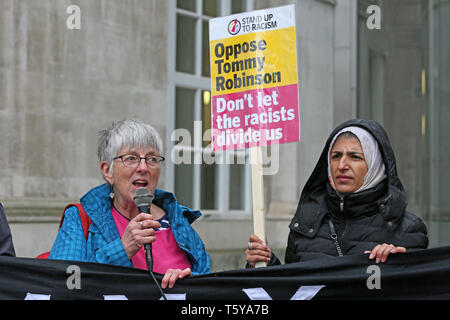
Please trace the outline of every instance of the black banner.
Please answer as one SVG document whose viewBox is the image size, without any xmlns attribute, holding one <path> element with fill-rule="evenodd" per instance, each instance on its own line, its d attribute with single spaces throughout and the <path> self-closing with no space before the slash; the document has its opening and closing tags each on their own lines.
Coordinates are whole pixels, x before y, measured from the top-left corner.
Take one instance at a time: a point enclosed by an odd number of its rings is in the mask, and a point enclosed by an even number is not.
<svg viewBox="0 0 450 320">
<path fill-rule="evenodd" d="M 223 301 L 238 300 L 296 300 L 379 299 L 450 299 L 450 246 L 392 255 L 386 263 L 377 263 L 368 259 L 368 255 L 347 256 L 257 269 L 244 269 L 220 272 L 199 276 L 192 276 L 178 281 L 173 289 L 164 289 L 167 299 L 198 300 L 219 300 Z M 41 299 L 60 300 L 80 299 L 85 300 L 97 299 L 160 300 L 161 295 L 148 272 L 136 269 L 100 264 L 69 261 L 5 257 L 0 257 L 0 299 L 25 300 Z M 162 275 L 155 275 L 158 281 L 162 280 Z"/>
</svg>

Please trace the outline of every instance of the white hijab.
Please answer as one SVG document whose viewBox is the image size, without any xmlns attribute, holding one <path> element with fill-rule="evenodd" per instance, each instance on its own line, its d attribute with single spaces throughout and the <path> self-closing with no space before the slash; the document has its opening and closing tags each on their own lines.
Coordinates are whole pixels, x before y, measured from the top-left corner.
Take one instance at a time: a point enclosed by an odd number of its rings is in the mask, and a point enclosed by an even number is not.
<svg viewBox="0 0 450 320">
<path fill-rule="evenodd" d="M 384 163 L 376 140 L 369 132 L 362 128 L 354 126 L 348 127 L 341 130 L 335 135 L 330 144 L 328 154 L 328 175 L 331 186 L 336 190 L 333 179 L 332 178 L 330 166 L 331 152 L 338 136 L 344 132 L 351 132 L 357 136 L 361 144 L 368 170 L 366 174 L 362 186 L 354 193 L 360 192 L 375 187 L 386 178 Z"/>
</svg>

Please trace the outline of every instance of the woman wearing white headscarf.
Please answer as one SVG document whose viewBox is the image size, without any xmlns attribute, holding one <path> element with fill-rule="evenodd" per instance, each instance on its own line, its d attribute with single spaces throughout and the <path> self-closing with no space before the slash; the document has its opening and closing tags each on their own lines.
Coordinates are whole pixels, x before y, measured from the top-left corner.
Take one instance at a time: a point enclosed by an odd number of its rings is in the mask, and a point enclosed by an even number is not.
<svg viewBox="0 0 450 320">
<path fill-rule="evenodd" d="M 406 211 L 407 202 L 406 194 L 397 174 L 395 157 L 386 133 L 380 124 L 372 120 L 354 119 L 341 124 L 330 134 L 319 160 L 303 190 L 296 213 L 289 226 L 290 230 L 285 258 L 285 263 L 290 263 L 327 257 L 369 253 L 369 259 L 374 259 L 378 262 L 385 262 L 390 254 L 401 253 L 413 249 L 425 249 L 428 245 L 426 225 L 417 217 Z M 265 261 L 271 264 L 279 263 L 266 244 L 253 234 L 246 249 L 246 260 L 251 267 L 258 261 Z"/>
</svg>

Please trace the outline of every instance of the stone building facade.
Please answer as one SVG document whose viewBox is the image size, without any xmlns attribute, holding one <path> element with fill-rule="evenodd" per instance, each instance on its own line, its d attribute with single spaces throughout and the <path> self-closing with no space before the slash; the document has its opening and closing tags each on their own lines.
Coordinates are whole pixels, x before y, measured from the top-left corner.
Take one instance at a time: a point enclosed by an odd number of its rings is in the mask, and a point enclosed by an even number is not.
<svg viewBox="0 0 450 320">
<path fill-rule="evenodd" d="M 128 117 L 137 117 L 153 125 L 163 137 L 168 160 L 161 172 L 159 187 L 174 192 L 189 205 L 202 210 L 204 216 L 194 224 L 211 254 L 213 271 L 240 268 L 245 264 L 243 250 L 252 231 L 251 203 L 246 196 L 233 206 L 222 195 L 232 199 L 237 187 L 240 195 L 250 195 L 249 164 L 234 168 L 217 167 L 213 170 L 202 165 L 187 167 L 173 165 L 170 154 L 176 145 L 171 133 L 184 121 L 202 120 L 201 111 L 195 111 L 208 88 L 207 63 L 203 44 L 207 39 L 207 21 L 210 17 L 295 3 L 297 39 L 301 142 L 279 146 L 278 172 L 264 177 L 267 238 L 273 250 L 283 259 L 290 220 L 295 212 L 300 193 L 316 162 L 329 133 L 339 122 L 359 116 L 373 118 L 384 124 L 391 137 L 399 162 L 399 172 L 410 197 L 411 210 L 427 219 L 425 207 L 430 206 L 423 197 L 424 174 L 422 162 L 425 145 L 421 142 L 424 113 L 422 106 L 428 103 L 421 86 L 425 41 L 420 35 L 425 28 L 421 18 L 424 3 L 420 1 L 371 1 L 382 8 L 382 30 L 369 31 L 363 26 L 368 14 L 364 11 L 370 1 L 342 0 L 311 0 L 299 1 L 277 0 L 220 0 L 135 0 L 0 0 L 0 151 L 1 168 L 0 199 L 6 210 L 18 256 L 33 257 L 49 249 L 55 238 L 62 211 L 66 204 L 77 201 L 87 190 L 103 182 L 96 154 L 98 132 L 113 121 Z M 71 4 L 80 7 L 80 29 L 69 29 L 68 20 L 74 12 L 66 10 Z M 433 244 L 445 244 L 446 235 L 442 234 Z M 193 111 L 183 109 L 192 97 Z M 448 6 L 442 5 L 443 13 L 448 12 Z M 443 169 L 449 162 L 439 163 Z"/>
</svg>

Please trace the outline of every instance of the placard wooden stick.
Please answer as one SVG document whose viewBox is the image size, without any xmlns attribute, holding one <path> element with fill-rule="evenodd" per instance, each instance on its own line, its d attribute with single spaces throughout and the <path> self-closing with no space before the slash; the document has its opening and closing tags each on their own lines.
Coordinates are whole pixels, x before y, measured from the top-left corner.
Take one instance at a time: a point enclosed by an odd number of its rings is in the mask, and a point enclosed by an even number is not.
<svg viewBox="0 0 450 320">
<path fill-rule="evenodd" d="M 264 241 L 266 241 L 265 228 L 264 192 L 263 177 L 262 157 L 261 146 L 255 147 L 250 147 L 250 160 L 252 171 L 252 186 L 253 218 L 254 234 Z M 264 267 L 268 264 L 264 262 L 258 262 L 254 267 Z"/>
</svg>

